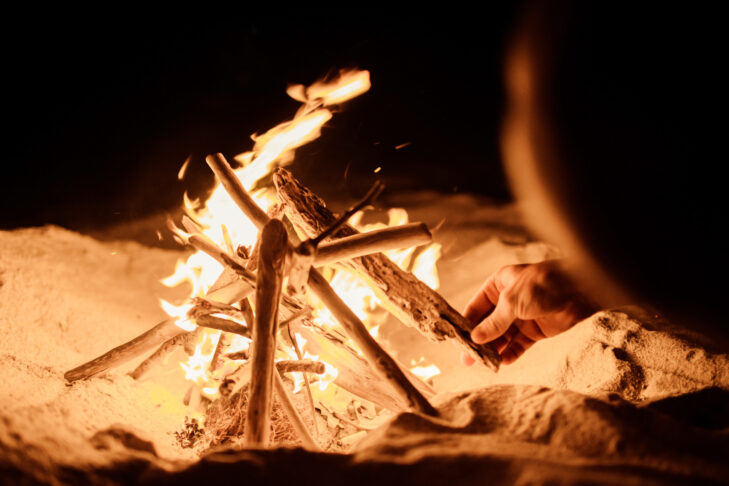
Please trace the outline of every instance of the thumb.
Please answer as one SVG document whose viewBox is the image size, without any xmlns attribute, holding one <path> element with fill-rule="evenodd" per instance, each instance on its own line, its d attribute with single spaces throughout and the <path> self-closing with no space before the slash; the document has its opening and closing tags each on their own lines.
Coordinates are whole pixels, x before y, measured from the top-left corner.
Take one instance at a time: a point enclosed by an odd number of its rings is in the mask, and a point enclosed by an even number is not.
<svg viewBox="0 0 729 486">
<path fill-rule="evenodd" d="M 502 296 L 492 313 L 487 317 L 477 326 L 471 332 L 471 338 L 476 344 L 481 344 L 492 341 L 504 334 L 516 318 L 511 307 Z"/>
</svg>

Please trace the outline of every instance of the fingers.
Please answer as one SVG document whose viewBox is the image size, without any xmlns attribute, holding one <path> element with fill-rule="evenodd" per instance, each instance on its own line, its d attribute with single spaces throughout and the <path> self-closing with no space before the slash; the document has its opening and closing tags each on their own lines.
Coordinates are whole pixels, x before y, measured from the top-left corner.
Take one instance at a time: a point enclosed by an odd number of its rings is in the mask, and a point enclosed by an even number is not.
<svg viewBox="0 0 729 486">
<path fill-rule="evenodd" d="M 475 363 L 475 359 L 471 356 L 465 352 L 461 352 L 461 359 L 462 363 L 466 366 L 471 366 Z"/>
<path fill-rule="evenodd" d="M 527 320 L 519 322 L 519 331 L 525 336 L 534 342 L 547 337 L 535 320 Z"/>
<path fill-rule="evenodd" d="M 485 291 L 486 285 L 488 283 L 488 279 L 486 283 L 471 299 L 464 310 L 464 317 L 474 324 L 478 323 L 494 308 L 494 303 L 488 297 Z"/>
<path fill-rule="evenodd" d="M 516 317 L 513 312 L 512 306 L 502 294 L 494 310 L 477 326 L 471 331 L 471 339 L 478 344 L 482 344 L 493 340 L 504 334 Z"/>
<path fill-rule="evenodd" d="M 490 345 L 500 354 L 508 345 L 519 331 L 518 327 L 514 324 L 512 324 L 503 335 L 490 342 Z"/>
<path fill-rule="evenodd" d="M 464 311 L 464 316 L 476 325 L 485 318 L 499 300 L 499 296 L 504 287 L 504 282 L 508 267 L 505 267 L 490 276 L 484 283 L 477 293 L 471 298 Z"/>
<path fill-rule="evenodd" d="M 536 342 L 521 332 L 517 332 L 505 348 L 500 352 L 503 364 L 511 364 L 529 349 L 529 348 Z"/>
</svg>

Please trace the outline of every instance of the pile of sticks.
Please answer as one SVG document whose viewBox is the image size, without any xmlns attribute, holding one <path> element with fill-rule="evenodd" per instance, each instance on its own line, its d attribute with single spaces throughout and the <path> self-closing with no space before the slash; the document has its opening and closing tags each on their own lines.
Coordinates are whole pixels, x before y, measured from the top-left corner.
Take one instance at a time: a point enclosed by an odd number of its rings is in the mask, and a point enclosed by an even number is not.
<svg viewBox="0 0 729 486">
<path fill-rule="evenodd" d="M 262 210 L 246 191 L 222 154 L 207 156 L 206 161 L 237 206 L 260 229 L 258 242 L 252 253 L 243 250 L 232 252 L 221 248 L 197 231 L 193 222 L 182 218 L 187 232 L 175 231 L 182 241 L 210 255 L 227 268 L 205 299 L 197 299 L 188 316 L 197 326 L 223 330 L 211 364 L 213 370 L 224 357 L 230 332 L 253 339 L 249 359 L 251 374 L 245 434 L 247 445 L 266 447 L 269 442 L 271 400 L 274 389 L 304 447 L 319 449 L 293 404 L 281 377 L 282 370 L 319 371 L 321 363 L 294 362 L 286 367 L 273 364 L 278 330 L 286 327 L 298 356 L 302 360 L 294 334 L 299 333 L 322 359 L 339 369 L 335 383 L 354 394 L 394 411 L 409 410 L 433 416 L 438 414 L 427 398 L 433 394 L 432 389 L 406 370 L 377 343 L 360 320 L 335 292 L 316 267 L 336 262 L 351 266 L 361 273 L 398 319 L 434 340 L 453 340 L 478 361 L 495 370 L 499 367 L 499 355 L 489 345 L 475 345 L 468 337 L 473 325 L 451 307 L 439 294 L 396 265 L 380 252 L 428 243 L 432 237 L 426 226 L 416 223 L 361 234 L 345 222 L 352 214 L 370 203 L 382 189 L 377 185 L 355 206 L 338 218 L 329 210 L 322 200 L 302 185 L 285 169 L 276 169 L 274 181 L 283 210 L 271 215 Z M 186 331 L 176 325 L 174 319 L 168 319 L 128 342 L 65 373 L 66 381 L 73 382 L 101 374 L 157 347 L 130 375 L 138 380 L 179 346 L 187 346 L 199 339 L 197 331 Z M 316 326 L 308 318 L 307 309 L 298 298 L 308 287 L 327 308 L 362 352 L 363 358 L 335 335 Z M 310 236 L 301 242 L 291 224 Z M 248 298 L 255 292 L 255 315 Z M 289 284 L 282 288 L 286 276 Z"/>
</svg>

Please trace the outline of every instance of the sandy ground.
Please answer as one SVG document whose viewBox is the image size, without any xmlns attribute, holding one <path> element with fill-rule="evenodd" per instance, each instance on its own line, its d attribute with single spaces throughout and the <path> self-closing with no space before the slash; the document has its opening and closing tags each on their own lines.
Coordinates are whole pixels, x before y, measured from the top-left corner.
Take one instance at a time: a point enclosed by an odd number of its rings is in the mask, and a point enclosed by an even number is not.
<svg viewBox="0 0 729 486">
<path fill-rule="evenodd" d="M 174 298 L 180 291 L 165 288 L 157 281 L 170 273 L 180 253 L 123 241 L 101 241 L 54 226 L 0 232 L 0 477 L 3 483 L 66 483 L 189 482 L 244 474 L 252 481 L 285 482 L 297 476 L 298 485 L 346 479 L 355 484 L 387 483 L 424 484 L 458 481 L 465 484 L 566 483 L 597 483 L 658 484 L 703 481 L 720 482 L 729 479 L 729 357 L 725 344 L 708 341 L 637 308 L 599 312 L 558 337 L 536 344 L 521 360 L 495 374 L 481 368 L 464 368 L 453 345 L 428 343 L 415 332 L 391 321 L 380 331 L 383 342 L 405 362 L 425 355 L 443 370 L 433 383 L 441 393 L 435 400 L 442 416 L 434 420 L 406 412 L 365 438 L 350 455 L 311 454 L 294 448 L 274 451 L 219 451 L 201 460 L 177 446 L 173 433 L 180 429 L 187 411 L 177 394 L 158 381 L 135 382 L 125 374 L 134 362 L 107 376 L 67 386 L 63 372 L 143 332 L 164 318 L 157 298 Z M 423 192 L 398 201 L 409 208 L 412 218 L 433 225 L 446 218 L 436 237 L 444 246 L 444 257 L 439 264 L 443 294 L 459 309 L 489 273 L 505 264 L 534 261 L 559 255 L 553 247 L 531 240 L 512 207 L 487 207 L 467 196 L 439 198 Z"/>
</svg>

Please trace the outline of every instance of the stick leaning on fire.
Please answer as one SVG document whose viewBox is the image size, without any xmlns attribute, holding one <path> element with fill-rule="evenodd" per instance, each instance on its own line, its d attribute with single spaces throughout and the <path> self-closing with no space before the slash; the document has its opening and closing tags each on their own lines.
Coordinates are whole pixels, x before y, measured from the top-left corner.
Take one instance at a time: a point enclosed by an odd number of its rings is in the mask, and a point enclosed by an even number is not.
<svg viewBox="0 0 729 486">
<path fill-rule="evenodd" d="M 345 222 L 351 214 L 346 214 L 338 219 L 327 209 L 323 201 L 293 178 L 288 171 L 279 168 L 274 175 L 274 182 L 287 214 L 296 225 L 312 237 L 308 241 L 287 243 L 289 282 L 287 290 L 295 295 L 302 291 L 305 282 L 332 313 L 355 343 L 361 348 L 368 363 L 380 378 L 391 385 L 397 402 L 421 413 L 432 415 L 438 414 L 420 391 L 407 377 L 419 381 L 410 373 L 405 374 L 395 360 L 387 354 L 371 336 L 364 325 L 337 295 L 328 283 L 314 267 L 331 262 L 347 260 L 368 277 L 368 284 L 383 298 L 386 308 L 407 325 L 415 327 L 432 340 L 454 339 L 472 356 L 494 370 L 498 369 L 499 356 L 489 345 L 474 345 L 468 337 L 472 325 L 456 311 L 437 293 L 408 272 L 402 270 L 379 252 L 390 249 L 408 247 L 430 241 L 430 234 L 425 226 L 417 223 L 360 234 Z M 181 335 L 188 335 L 186 331 L 176 326 L 173 319 L 168 319 L 134 339 L 63 375 L 70 382 L 91 377 L 130 360 L 162 344 L 154 357 L 185 341 Z M 250 220 L 260 229 L 274 221 L 255 203 L 242 186 L 222 154 L 209 155 L 206 160 L 232 199 Z M 232 256 L 201 235 L 192 234 L 185 241 L 209 254 L 235 272 L 240 279 L 239 290 L 232 303 L 252 293 L 257 275 L 246 269 Z M 234 321 L 200 314 L 195 320 L 199 325 L 250 336 L 250 329 Z M 283 307 L 295 313 L 297 306 L 296 300 L 284 294 Z M 372 190 L 360 205 L 367 205 L 375 194 Z M 131 375 L 138 377 L 146 371 L 138 369 Z M 334 241 L 324 241 L 329 236 Z M 158 356 L 153 362 L 161 361 Z"/>
</svg>

